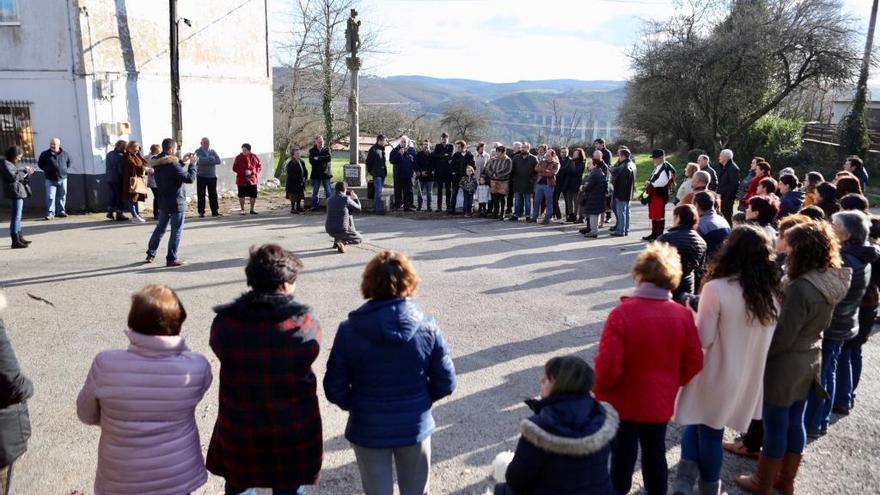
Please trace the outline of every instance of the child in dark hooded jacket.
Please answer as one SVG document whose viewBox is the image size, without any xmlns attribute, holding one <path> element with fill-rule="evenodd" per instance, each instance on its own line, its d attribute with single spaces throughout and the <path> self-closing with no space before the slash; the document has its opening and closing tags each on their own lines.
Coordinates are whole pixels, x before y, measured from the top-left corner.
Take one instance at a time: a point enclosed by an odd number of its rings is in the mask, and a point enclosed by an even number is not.
<svg viewBox="0 0 880 495">
<path fill-rule="evenodd" d="M 613 493 L 608 470 L 610 445 L 618 429 L 619 421 L 618 414 L 612 406 L 594 399 L 590 393 L 595 380 L 594 370 L 582 359 L 575 356 L 551 358 L 546 364 L 541 383 L 541 399 L 525 401 L 535 414 L 521 423 L 522 433 L 513 458 L 506 470 L 505 482 L 495 485 L 495 495 L 604 495 Z"/>
</svg>

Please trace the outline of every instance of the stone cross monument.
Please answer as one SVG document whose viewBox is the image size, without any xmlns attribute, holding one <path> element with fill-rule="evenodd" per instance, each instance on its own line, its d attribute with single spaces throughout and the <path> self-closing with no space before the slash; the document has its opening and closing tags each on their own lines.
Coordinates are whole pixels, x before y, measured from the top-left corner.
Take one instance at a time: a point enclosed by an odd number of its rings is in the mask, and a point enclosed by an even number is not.
<svg viewBox="0 0 880 495">
<path fill-rule="evenodd" d="M 366 183 L 366 173 L 365 166 L 359 163 L 359 70 L 361 66 L 361 59 L 357 56 L 361 43 L 359 33 L 360 21 L 357 17 L 357 11 L 352 8 L 345 32 L 346 42 L 346 48 L 350 55 L 346 60 L 350 72 L 351 86 L 351 92 L 349 98 L 350 132 L 350 157 L 349 164 L 345 166 L 344 171 L 345 182 L 352 187 L 364 187 Z"/>
</svg>

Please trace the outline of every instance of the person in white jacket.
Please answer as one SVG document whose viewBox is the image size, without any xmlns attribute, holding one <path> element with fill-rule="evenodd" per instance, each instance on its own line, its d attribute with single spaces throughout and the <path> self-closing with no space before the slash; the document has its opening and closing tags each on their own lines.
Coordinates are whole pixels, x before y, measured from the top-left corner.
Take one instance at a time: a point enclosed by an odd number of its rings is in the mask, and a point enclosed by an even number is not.
<svg viewBox="0 0 880 495">
<path fill-rule="evenodd" d="M 684 426 L 681 442 L 681 460 L 672 493 L 686 495 L 691 494 L 698 477 L 700 495 L 721 493 L 722 438 L 725 426 L 744 432 L 752 419 L 761 417 L 763 402 L 763 376 L 764 366 L 778 316 L 781 293 L 781 277 L 774 259 L 775 252 L 764 230 L 751 226 L 742 226 L 733 231 L 709 268 L 698 303 L 696 322 L 702 346 L 705 352 L 703 369 L 680 391 L 673 420 Z"/>
</svg>

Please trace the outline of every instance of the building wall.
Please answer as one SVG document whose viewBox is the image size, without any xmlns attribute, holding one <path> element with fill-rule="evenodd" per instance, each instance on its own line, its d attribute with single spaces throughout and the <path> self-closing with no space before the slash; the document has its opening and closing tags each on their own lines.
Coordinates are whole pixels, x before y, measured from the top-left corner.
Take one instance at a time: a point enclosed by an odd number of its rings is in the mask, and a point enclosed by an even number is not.
<svg viewBox="0 0 880 495">
<path fill-rule="evenodd" d="M 58 9 L 58 0 L 20 0 L 21 26 L 0 28 L 0 99 L 33 100 L 32 119 L 40 149 L 47 147 L 49 137 L 58 136 L 76 164 L 69 182 L 71 208 L 99 209 L 107 194 L 101 180 L 105 170 L 104 157 L 117 139 L 139 140 L 145 149 L 171 135 L 168 3 L 137 0 L 73 0 L 65 2 L 68 10 Z M 273 148 L 273 117 L 271 75 L 268 66 L 265 0 L 189 0 L 180 2 L 178 16 L 190 19 L 192 27 L 180 23 L 180 63 L 184 152 L 195 150 L 202 135 L 212 138 L 212 145 L 225 160 L 220 186 L 234 186 L 229 168 L 243 141 L 251 143 L 254 152 L 271 160 Z M 34 179 L 35 195 L 30 205 L 42 203 L 41 175 Z M 105 124 L 128 123 L 129 130 L 102 131 Z"/>
</svg>

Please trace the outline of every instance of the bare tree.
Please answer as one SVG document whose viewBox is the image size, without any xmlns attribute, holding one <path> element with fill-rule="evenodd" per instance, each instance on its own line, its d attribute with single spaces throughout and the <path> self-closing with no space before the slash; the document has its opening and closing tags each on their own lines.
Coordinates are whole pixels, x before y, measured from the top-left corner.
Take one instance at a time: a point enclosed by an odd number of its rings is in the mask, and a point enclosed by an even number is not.
<svg viewBox="0 0 880 495">
<path fill-rule="evenodd" d="M 461 105 L 453 105 L 444 112 L 440 122 L 443 127 L 447 128 L 449 133 L 456 139 L 461 139 L 467 141 L 477 140 L 481 136 L 481 132 L 485 130 L 488 126 L 488 120 L 482 115 Z"/>
</svg>

